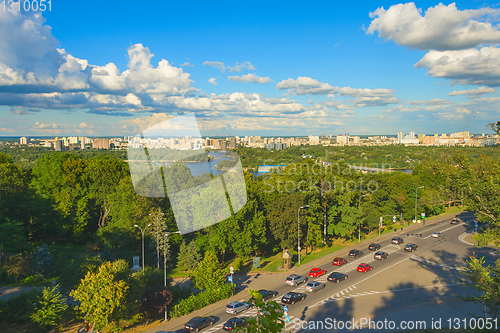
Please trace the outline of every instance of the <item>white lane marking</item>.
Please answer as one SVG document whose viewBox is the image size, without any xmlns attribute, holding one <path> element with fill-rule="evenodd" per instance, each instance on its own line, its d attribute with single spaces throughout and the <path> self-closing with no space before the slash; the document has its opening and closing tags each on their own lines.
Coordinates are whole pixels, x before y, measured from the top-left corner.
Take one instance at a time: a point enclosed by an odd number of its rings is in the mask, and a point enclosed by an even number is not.
<svg viewBox="0 0 500 333">
<path fill-rule="evenodd" d="M 442 233 L 449 230 L 459 226 L 462 224 L 456 224 L 458 225 L 453 225 L 453 226 L 448 228 L 438 232 Z M 426 239 L 432 237 L 432 233 L 431 235 L 425 237 L 422 239 Z M 469 222 L 464 222 L 464 224 L 466 224 Z"/>
<path fill-rule="evenodd" d="M 465 244 L 470 245 L 474 245 L 474 243 L 470 243 L 464 240 L 464 237 L 470 234 L 467 232 L 465 232 L 461 234 L 458 239 L 459 239 L 459 241 Z"/>
<path fill-rule="evenodd" d="M 397 265 L 411 258 L 409 257 L 406 258 L 394 264 L 376 272 L 356 283 L 351 286 L 355 286 L 375 276 L 380 273 Z M 324 304 L 326 300 L 328 300 L 331 296 L 310 306 L 308 307 L 310 308 Z"/>
<path fill-rule="evenodd" d="M 413 260 L 422 262 L 427 263 L 432 265 L 446 268 L 451 269 L 457 270 L 464 271 L 464 269 L 459 267 L 454 267 L 441 264 L 431 261 L 428 260 L 422 257 L 416 256 L 417 255 L 412 255 L 410 258 Z"/>
</svg>

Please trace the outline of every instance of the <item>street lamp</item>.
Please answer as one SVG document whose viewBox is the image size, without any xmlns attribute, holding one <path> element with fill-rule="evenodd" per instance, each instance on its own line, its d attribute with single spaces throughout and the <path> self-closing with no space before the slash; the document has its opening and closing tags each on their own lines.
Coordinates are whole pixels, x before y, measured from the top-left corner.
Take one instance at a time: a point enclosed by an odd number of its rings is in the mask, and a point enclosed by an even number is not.
<svg viewBox="0 0 500 333">
<path fill-rule="evenodd" d="M 360 196 L 358 202 L 358 211 L 360 211 L 360 206 L 361 198 L 368 195 L 369 194 L 364 194 Z M 358 222 L 358 240 L 360 243 L 360 232 L 361 224 L 362 223 Z"/>
<path fill-rule="evenodd" d="M 300 249 L 301 251 L 300 242 L 300 221 L 299 217 L 300 209 L 304 208 L 308 208 L 309 206 L 310 205 L 306 205 L 298 208 L 298 263 L 300 266 Z"/>
<path fill-rule="evenodd" d="M 164 286 L 166 291 L 167 283 L 167 276 L 166 253 L 167 255 L 166 247 L 167 239 L 170 234 L 180 234 L 180 231 L 178 231 L 174 232 L 166 233 L 164 237 Z M 165 321 L 167 321 L 167 304 L 165 304 Z"/>
<path fill-rule="evenodd" d="M 141 230 L 142 238 L 142 265 L 143 275 L 144 273 L 144 266 L 145 268 L 144 261 L 144 233 L 146 229 L 145 227 L 144 230 L 140 227 L 138 225 L 134 225 L 134 227 L 136 227 L 140 229 Z M 151 226 L 151 224 L 148 224 L 147 227 Z"/>
<path fill-rule="evenodd" d="M 417 210 L 418 194 L 418 189 L 423 188 L 425 187 L 423 186 L 416 188 L 416 194 L 415 209 L 415 223 L 417 219 Z"/>
<path fill-rule="evenodd" d="M 156 243 L 157 261 L 157 267 L 159 270 L 159 242 L 158 238 L 159 238 L 158 232 L 159 224 L 159 219 L 160 215 L 164 215 L 165 214 L 161 212 L 157 212 L 159 213 L 155 215 L 151 213 L 148 215 L 153 216 L 157 217 L 156 218 Z"/>
</svg>

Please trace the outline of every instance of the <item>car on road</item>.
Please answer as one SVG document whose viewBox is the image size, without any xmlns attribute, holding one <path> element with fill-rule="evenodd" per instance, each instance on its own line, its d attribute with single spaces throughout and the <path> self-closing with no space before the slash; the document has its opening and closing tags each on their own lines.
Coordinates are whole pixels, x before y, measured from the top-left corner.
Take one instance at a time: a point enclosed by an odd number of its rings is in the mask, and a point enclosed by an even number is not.
<svg viewBox="0 0 500 333">
<path fill-rule="evenodd" d="M 451 224 L 457 224 L 458 226 L 459 222 L 458 218 L 452 218 L 452 219 L 450 223 Z"/>
<path fill-rule="evenodd" d="M 310 292 L 315 292 L 324 288 L 325 288 L 326 285 L 323 283 L 316 281 L 310 281 L 305 287 L 306 290 Z"/>
<path fill-rule="evenodd" d="M 333 282 L 338 283 L 347 279 L 348 277 L 348 275 L 338 272 L 333 272 L 328 276 L 327 280 Z"/>
<path fill-rule="evenodd" d="M 215 320 L 211 317 L 206 317 L 198 316 L 189 320 L 184 326 L 184 330 L 190 332 L 195 331 L 193 332 L 198 332 L 202 329 L 208 326 L 212 326 L 213 325 Z"/>
<path fill-rule="evenodd" d="M 223 324 L 222 329 L 226 331 L 232 331 L 237 329 L 238 328 L 242 328 L 246 326 L 247 325 L 246 318 L 247 317 L 241 317 L 239 318 L 235 317 L 230 319 L 225 323 Z"/>
<path fill-rule="evenodd" d="M 361 263 L 363 264 L 358 265 L 357 270 L 358 272 L 362 272 L 365 273 L 373 269 L 374 268 L 370 265 L 365 263 Z"/>
<path fill-rule="evenodd" d="M 332 262 L 332 265 L 339 266 L 341 266 L 347 263 L 347 260 L 343 258 L 339 257 L 335 258 L 334 258 Z"/>
<path fill-rule="evenodd" d="M 393 239 L 392 237 L 391 243 L 394 244 L 399 244 L 397 245 L 404 243 L 404 240 L 402 238 L 398 237 L 394 237 Z"/>
<path fill-rule="evenodd" d="M 437 232 L 433 232 L 431 235 L 431 237 L 436 238 L 438 238 L 442 236 L 441 233 L 436 231 Z"/>
<path fill-rule="evenodd" d="M 411 252 L 413 252 L 417 250 L 418 248 L 419 247 L 415 244 L 410 244 L 410 243 L 405 246 L 404 251 Z"/>
<path fill-rule="evenodd" d="M 261 316 L 265 315 L 269 315 L 270 314 L 270 310 L 273 305 L 277 305 L 275 304 L 266 304 L 262 309 L 257 312 L 257 315 Z M 279 305 L 279 310 L 276 311 L 283 313 L 284 313 L 284 305 L 280 303 L 277 303 L 278 307 Z"/>
<path fill-rule="evenodd" d="M 237 314 L 250 308 L 250 304 L 246 302 L 241 302 L 235 301 L 230 303 L 225 307 L 225 311 L 230 314 Z"/>
<path fill-rule="evenodd" d="M 369 245 L 368 248 L 369 250 L 374 251 L 378 251 L 381 247 L 381 245 L 379 244 L 373 243 Z"/>
<path fill-rule="evenodd" d="M 307 296 L 307 295 L 303 293 L 289 292 L 284 295 L 281 300 L 282 303 L 291 304 L 293 305 L 294 304 L 299 301 L 304 300 Z"/>
<path fill-rule="evenodd" d="M 310 276 L 308 277 L 319 277 L 325 274 L 326 274 L 327 271 L 323 269 L 319 268 L 314 268 L 312 269 L 311 269 L 308 275 Z"/>
<path fill-rule="evenodd" d="M 379 251 L 374 254 L 374 259 L 383 260 L 384 260 L 388 258 L 388 253 L 381 251 Z"/>
<path fill-rule="evenodd" d="M 296 274 L 291 274 L 293 275 L 288 276 L 285 281 L 285 284 L 292 286 L 297 286 L 306 281 L 306 278 L 302 276 L 300 276 Z"/>
<path fill-rule="evenodd" d="M 354 249 L 349 252 L 349 258 L 356 258 L 356 259 L 361 257 L 365 255 L 364 254 L 363 252 L 359 250 Z"/>
<path fill-rule="evenodd" d="M 273 291 L 261 289 L 257 291 L 263 296 L 262 301 L 266 301 L 275 297 L 279 294 L 278 293 L 277 291 Z"/>
</svg>

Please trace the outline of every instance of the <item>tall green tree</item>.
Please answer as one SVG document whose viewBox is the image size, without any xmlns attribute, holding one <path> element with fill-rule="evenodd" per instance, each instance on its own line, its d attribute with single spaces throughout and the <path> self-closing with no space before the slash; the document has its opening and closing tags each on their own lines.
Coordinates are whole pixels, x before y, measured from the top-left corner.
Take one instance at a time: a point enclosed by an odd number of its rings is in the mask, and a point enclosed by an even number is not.
<svg viewBox="0 0 500 333">
<path fill-rule="evenodd" d="M 225 279 L 225 275 L 224 271 L 221 266 L 217 257 L 212 251 L 207 251 L 202 261 L 198 265 L 194 271 L 193 274 L 195 286 L 200 290 L 220 287 L 224 283 Z"/>
<path fill-rule="evenodd" d="M 278 241 L 281 248 L 294 248 L 297 240 L 297 216 L 298 208 L 304 205 L 304 201 L 303 197 L 297 194 L 292 194 L 288 195 L 283 195 L 267 207 L 267 217 L 273 237 Z M 307 223 L 301 223 L 301 235 L 302 237 L 307 229 Z"/>
<path fill-rule="evenodd" d="M 70 296 L 74 297 L 80 304 L 77 309 L 84 317 L 86 322 L 90 323 L 93 329 L 100 330 L 112 321 L 120 319 L 120 314 L 122 314 L 126 306 L 125 300 L 129 287 L 124 279 L 121 279 L 124 270 L 129 268 L 124 260 L 119 260 L 112 263 L 108 262 L 101 265 L 96 273 L 89 272 L 81 282 L 77 289 L 70 292 Z"/>
<path fill-rule="evenodd" d="M 187 271 L 193 271 L 198 265 L 201 260 L 201 257 L 197 243 L 195 241 L 191 241 L 187 246 L 184 240 L 181 245 L 177 260 L 177 266 L 180 270 Z"/>
<path fill-rule="evenodd" d="M 42 294 L 37 298 L 34 312 L 31 316 L 31 320 L 39 325 L 41 328 L 46 329 L 57 325 L 60 321 L 65 311 L 68 309 L 67 298 L 62 295 L 59 290 L 59 285 L 51 287 L 47 287 L 42 290 Z"/>
</svg>

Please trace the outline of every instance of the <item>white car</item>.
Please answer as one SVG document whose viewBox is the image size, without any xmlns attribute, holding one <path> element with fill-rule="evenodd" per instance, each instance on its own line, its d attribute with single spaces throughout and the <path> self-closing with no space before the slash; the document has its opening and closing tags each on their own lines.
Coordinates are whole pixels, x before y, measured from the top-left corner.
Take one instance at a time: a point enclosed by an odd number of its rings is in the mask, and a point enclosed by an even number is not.
<svg viewBox="0 0 500 333">
<path fill-rule="evenodd" d="M 239 302 L 235 301 L 230 303 L 225 307 L 225 311 L 230 314 L 236 314 L 240 312 L 244 311 L 250 308 L 250 304 L 246 302 Z"/>
<path fill-rule="evenodd" d="M 293 275 L 288 276 L 285 281 L 285 284 L 292 286 L 297 286 L 306 281 L 306 278 L 302 276 L 300 276 L 296 274 L 291 274 Z"/>
<path fill-rule="evenodd" d="M 315 292 L 321 289 L 325 288 L 325 285 L 326 284 L 315 281 L 311 281 L 313 282 L 309 282 L 305 287 L 306 290 L 310 292 Z"/>
<path fill-rule="evenodd" d="M 433 232 L 431 236 L 432 237 L 437 238 L 441 237 L 441 233 L 436 231 L 437 232 Z"/>
</svg>

